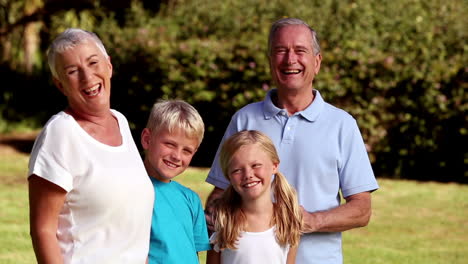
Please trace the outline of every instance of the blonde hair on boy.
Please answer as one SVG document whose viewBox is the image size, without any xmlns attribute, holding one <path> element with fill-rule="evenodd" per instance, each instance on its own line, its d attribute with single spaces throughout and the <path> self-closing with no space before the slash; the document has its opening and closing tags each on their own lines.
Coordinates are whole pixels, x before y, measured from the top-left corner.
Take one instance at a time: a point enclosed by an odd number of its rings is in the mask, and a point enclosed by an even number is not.
<svg viewBox="0 0 468 264">
<path fill-rule="evenodd" d="M 204 135 L 204 122 L 197 110 L 185 101 L 174 99 L 176 100 L 158 100 L 153 106 L 146 127 L 150 130 L 153 135 L 163 130 L 167 130 L 170 134 L 175 130 L 179 129 L 184 132 L 187 137 L 197 139 L 199 144 L 201 143 Z"/>
<path fill-rule="evenodd" d="M 277 171 L 272 182 L 272 191 L 274 199 L 274 209 L 272 223 L 276 228 L 276 237 L 280 245 L 284 246 L 288 244 L 292 247 L 297 246 L 300 239 L 302 223 L 302 215 L 297 198 L 296 191 L 287 181 L 284 175 Z M 241 209 L 242 204 L 242 200 L 240 196 L 230 184 L 218 204 L 215 218 L 215 229 L 218 233 L 217 240 L 220 249 L 236 249 L 235 245 L 240 235 L 241 231 L 245 229 L 246 219 Z M 280 161 L 275 146 L 268 136 L 258 131 L 253 130 L 237 132 L 226 140 L 221 149 L 220 156 L 220 163 L 224 176 L 230 181 L 228 170 L 233 156 L 242 146 L 256 144 L 267 154 L 273 163 L 279 163 Z"/>
</svg>

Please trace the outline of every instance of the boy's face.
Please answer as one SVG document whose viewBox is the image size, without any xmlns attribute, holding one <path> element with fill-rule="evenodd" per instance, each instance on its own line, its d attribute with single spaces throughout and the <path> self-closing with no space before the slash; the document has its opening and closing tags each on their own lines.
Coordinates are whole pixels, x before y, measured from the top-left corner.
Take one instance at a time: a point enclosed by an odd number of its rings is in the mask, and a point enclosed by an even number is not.
<svg viewBox="0 0 468 264">
<path fill-rule="evenodd" d="M 144 163 L 147 171 L 150 176 L 167 183 L 171 181 L 171 179 L 182 173 L 188 167 L 193 156 L 197 150 L 199 143 L 197 139 L 187 137 L 184 132 L 179 129 L 177 129 L 170 134 L 168 130 L 164 129 L 153 135 L 149 129 L 145 128 L 142 133 L 141 140 L 142 147 L 146 152 Z"/>
</svg>

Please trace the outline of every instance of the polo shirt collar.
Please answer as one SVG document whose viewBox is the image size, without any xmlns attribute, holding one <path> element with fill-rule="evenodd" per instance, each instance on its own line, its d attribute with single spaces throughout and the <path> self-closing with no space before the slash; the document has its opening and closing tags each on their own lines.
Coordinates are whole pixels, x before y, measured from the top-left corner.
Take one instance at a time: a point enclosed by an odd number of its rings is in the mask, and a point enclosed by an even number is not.
<svg viewBox="0 0 468 264">
<path fill-rule="evenodd" d="M 314 100 L 311 105 L 310 105 L 304 110 L 295 114 L 300 115 L 310 122 L 316 121 L 323 109 L 325 103 L 319 91 L 314 89 L 313 91 L 314 95 Z M 267 94 L 264 100 L 264 104 L 263 109 L 265 119 L 270 119 L 274 116 L 285 111 L 281 109 L 274 105 L 271 96 L 277 93 L 276 89 L 271 89 Z"/>
</svg>

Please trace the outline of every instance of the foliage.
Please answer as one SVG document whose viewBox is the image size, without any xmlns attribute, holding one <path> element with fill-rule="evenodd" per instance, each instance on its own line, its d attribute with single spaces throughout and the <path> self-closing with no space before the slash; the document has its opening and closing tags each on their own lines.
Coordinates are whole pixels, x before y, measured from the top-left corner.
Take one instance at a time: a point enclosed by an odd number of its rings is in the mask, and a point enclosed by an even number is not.
<svg viewBox="0 0 468 264">
<path fill-rule="evenodd" d="M 231 115 L 245 104 L 262 99 L 268 89 L 272 87 L 266 50 L 268 30 L 272 21 L 285 16 L 302 18 L 315 28 L 321 40 L 323 58 L 322 67 L 314 85 L 324 96 L 327 101 L 350 112 L 358 121 L 377 175 L 395 177 L 468 182 L 467 129 L 467 70 L 468 53 L 466 19 L 468 4 L 465 0 L 444 1 L 435 0 L 355 1 L 258 0 L 252 1 L 235 0 L 217 1 L 189 0 L 172 0 L 152 9 L 144 9 L 148 1 L 131 1 L 122 19 L 122 11 L 116 12 L 105 5 L 106 1 L 84 10 L 74 9 L 56 11 L 44 26 L 48 31 L 46 42 L 67 26 L 81 27 L 97 32 L 105 43 L 114 65 L 112 105 L 127 115 L 137 139 L 152 104 L 159 98 L 181 98 L 194 105 L 203 116 L 208 133 L 199 151 L 205 154 L 194 159 L 195 164 L 208 166 Z M 18 117 L 29 113 L 28 107 L 41 114 L 40 120 L 56 111 L 57 106 L 20 105 L 16 89 L 26 89 L 15 85 L 3 93 L 1 113 L 19 111 Z M 51 85 L 45 70 L 38 73 L 44 87 Z M 36 100 L 50 97 L 43 89 Z M 55 93 L 53 99 L 61 101 Z"/>
</svg>

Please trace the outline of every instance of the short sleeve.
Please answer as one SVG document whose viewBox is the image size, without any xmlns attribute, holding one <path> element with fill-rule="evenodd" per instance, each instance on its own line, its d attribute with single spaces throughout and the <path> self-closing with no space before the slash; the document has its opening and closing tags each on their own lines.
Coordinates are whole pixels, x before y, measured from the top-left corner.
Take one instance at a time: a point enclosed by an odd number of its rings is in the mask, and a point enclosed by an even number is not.
<svg viewBox="0 0 468 264">
<path fill-rule="evenodd" d="M 196 214 L 194 217 L 194 223 L 193 227 L 194 227 L 193 233 L 194 231 L 194 237 L 195 247 L 197 252 L 202 251 L 210 250 L 211 248 L 208 237 L 208 233 L 206 223 L 204 212 L 201 203 L 201 201 L 198 195 L 194 192 L 193 191 L 194 199 L 194 203 L 193 205 L 196 210 Z"/>
<path fill-rule="evenodd" d="M 362 192 L 369 191 L 373 191 L 379 188 L 373 172 L 366 148 L 362 137 L 356 122 L 354 119 L 350 118 L 346 124 L 342 138 L 340 139 L 341 145 L 340 147 L 341 151 L 341 164 L 339 173 L 341 189 L 344 197 L 345 197 Z"/>
</svg>

